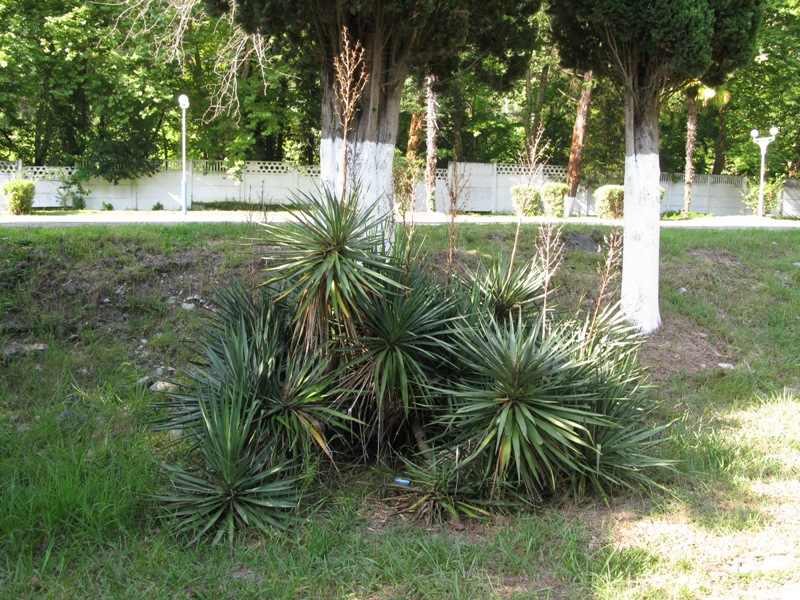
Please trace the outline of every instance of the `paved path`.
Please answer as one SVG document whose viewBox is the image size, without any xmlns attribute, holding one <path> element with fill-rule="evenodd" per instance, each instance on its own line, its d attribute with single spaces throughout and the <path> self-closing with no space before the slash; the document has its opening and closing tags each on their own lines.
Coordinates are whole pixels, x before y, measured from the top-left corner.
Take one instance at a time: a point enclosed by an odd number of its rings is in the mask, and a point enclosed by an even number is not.
<svg viewBox="0 0 800 600">
<path fill-rule="evenodd" d="M 250 213 L 242 211 L 189 211 L 185 216 L 181 212 L 165 211 L 87 211 L 79 214 L 51 214 L 31 216 L 16 216 L 0 213 L 0 227 L 64 227 L 82 225 L 107 225 L 140 224 L 173 225 L 186 223 L 263 222 L 264 216 L 259 212 Z M 800 220 L 781 220 L 751 216 L 729 216 L 725 217 L 705 217 L 682 221 L 673 220 L 661 221 L 661 228 L 697 228 L 730 229 L 762 228 L 777 229 L 800 229 Z M 622 225 L 622 221 L 602 220 L 592 217 L 575 217 L 567 219 L 550 219 L 539 217 L 523 218 L 524 223 L 578 223 L 594 225 Z M 457 222 L 485 224 L 516 223 L 517 219 L 514 215 L 492 216 L 463 215 L 457 218 Z M 417 213 L 414 218 L 417 224 L 444 224 L 448 219 L 447 215 L 439 213 Z M 270 222 L 284 222 L 292 218 L 287 212 L 275 212 L 268 215 Z"/>
</svg>

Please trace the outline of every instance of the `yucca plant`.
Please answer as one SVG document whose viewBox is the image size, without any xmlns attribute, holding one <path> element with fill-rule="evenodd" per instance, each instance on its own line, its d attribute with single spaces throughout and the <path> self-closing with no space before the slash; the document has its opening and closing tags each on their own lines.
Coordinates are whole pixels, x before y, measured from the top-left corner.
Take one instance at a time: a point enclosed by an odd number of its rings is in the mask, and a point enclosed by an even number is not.
<svg viewBox="0 0 800 600">
<path fill-rule="evenodd" d="M 266 285 L 279 285 L 283 287 L 282 297 L 294 296 L 296 303 L 294 319 L 298 336 L 307 352 L 327 345 L 332 330 L 338 335 L 354 337 L 359 304 L 364 303 L 373 295 L 381 295 L 397 283 L 386 275 L 388 260 L 384 253 L 384 232 L 389 216 L 375 217 L 373 207 L 362 206 L 357 189 L 341 199 L 326 186 L 316 194 L 304 195 L 296 199 L 295 224 L 277 226 L 266 225 L 270 243 L 279 247 L 268 258 Z"/>
<path fill-rule="evenodd" d="M 419 522 L 429 526 L 449 520 L 454 523 L 460 523 L 464 518 L 481 520 L 490 517 L 493 513 L 502 512 L 513 507 L 513 503 L 490 497 L 489 490 L 482 484 L 480 476 L 476 476 L 474 464 L 466 463 L 463 458 L 459 459 L 459 450 L 443 450 L 428 457 L 418 456 L 419 464 L 398 455 L 408 485 L 389 484 L 396 494 L 391 501 L 400 513 L 409 514 L 413 522 Z"/>
<path fill-rule="evenodd" d="M 609 306 L 584 322 L 579 333 L 583 340 L 579 353 L 594 366 L 590 384 L 596 399 L 593 410 L 603 417 L 603 422 L 589 424 L 580 434 L 586 443 L 581 448 L 585 468 L 570 474 L 570 491 L 579 498 L 592 489 L 605 498 L 611 489 L 618 487 L 630 487 L 634 484 L 645 486 L 655 485 L 650 474 L 657 468 L 671 468 L 672 462 L 653 454 L 664 440 L 662 433 L 668 424 L 657 425 L 653 420 L 657 405 L 652 395 L 648 394 L 645 373 L 637 360 L 642 336 L 627 322 L 617 306 Z"/>
<path fill-rule="evenodd" d="M 421 406 L 427 404 L 431 389 L 448 367 L 447 357 L 452 349 L 449 339 L 452 302 L 430 278 L 411 271 L 406 287 L 391 286 L 384 294 L 370 296 L 362 306 L 357 338 L 348 340 L 345 350 L 349 359 L 347 367 L 346 387 L 353 390 L 355 396 L 354 411 L 364 423 L 364 442 L 376 444 L 380 453 L 383 442 L 394 440 L 400 426 L 416 416 Z M 405 277 L 402 272 L 394 271 L 392 277 Z"/>
<path fill-rule="evenodd" d="M 531 493 L 556 488 L 566 473 L 582 469 L 582 448 L 586 443 L 584 433 L 590 425 L 605 422 L 593 409 L 590 388 L 591 364 L 576 354 L 577 336 L 567 327 L 552 327 L 546 336 L 541 335 L 542 319 L 526 324 L 518 317 L 505 323 L 490 321 L 458 333 L 457 338 L 468 374 L 451 390 L 452 404 L 442 419 L 453 433 L 456 443 L 477 443 L 468 460 L 481 462 L 487 466 L 483 477 L 492 480 L 495 486 L 512 483 Z"/>
<path fill-rule="evenodd" d="M 229 543 L 233 542 L 235 531 L 245 526 L 267 531 L 271 527 L 285 529 L 303 494 L 302 476 L 288 474 L 292 469 L 288 462 L 271 463 L 267 460 L 269 453 L 256 419 L 260 407 L 240 388 L 228 387 L 223 394 L 210 393 L 198 402 L 202 425 L 196 433 L 200 459 L 193 470 L 164 464 L 170 478 L 171 490 L 157 497 L 174 521 L 178 531 L 193 533 L 191 544 L 213 534 L 215 543 L 226 537 Z"/>
<path fill-rule="evenodd" d="M 524 321 L 540 317 L 545 289 L 545 275 L 540 267 L 533 260 L 519 265 L 512 265 L 508 257 L 504 257 L 493 262 L 488 267 L 483 262 L 479 266 L 477 272 L 470 276 L 468 283 L 482 312 L 491 315 L 498 323 L 521 315 Z"/>
<path fill-rule="evenodd" d="M 347 424 L 352 418 L 336 410 L 335 401 L 339 394 L 334 385 L 336 376 L 326 357 L 298 354 L 293 348 L 285 315 L 269 293 L 262 293 L 258 299 L 242 288 L 235 287 L 218 295 L 215 309 L 203 323 L 200 359 L 195 362 L 194 368 L 183 373 L 176 392 L 167 393 L 170 399 L 157 405 L 166 412 L 154 426 L 158 429 L 183 429 L 191 436 L 195 435 L 202 417 L 203 403 L 210 399 L 225 398 L 233 389 L 249 400 L 249 405 L 259 405 L 254 418 L 262 439 L 284 458 L 297 459 L 298 464 L 313 462 L 316 448 L 332 459 L 332 453 L 327 440 L 327 431 L 347 430 Z"/>
</svg>

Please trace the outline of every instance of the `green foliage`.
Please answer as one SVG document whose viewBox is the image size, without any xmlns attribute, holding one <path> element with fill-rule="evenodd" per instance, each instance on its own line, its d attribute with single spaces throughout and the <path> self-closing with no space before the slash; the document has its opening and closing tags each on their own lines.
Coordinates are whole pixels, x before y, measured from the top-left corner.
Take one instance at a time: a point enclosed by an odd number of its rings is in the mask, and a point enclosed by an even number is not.
<svg viewBox="0 0 800 600">
<path fill-rule="evenodd" d="M 511 187 L 512 203 L 516 213 L 525 216 L 539 216 L 545 213 L 540 189 L 534 186 L 522 185 Z"/>
<path fill-rule="evenodd" d="M 91 193 L 83 186 L 89 179 L 89 174 L 78 168 L 75 172 L 68 176 L 63 178 L 59 188 L 60 202 L 62 207 L 69 208 L 76 210 L 84 210 L 86 207 L 86 197 Z"/>
<path fill-rule="evenodd" d="M 113 211 L 114 209 L 113 204 L 112 204 L 109 202 L 103 202 L 102 205 L 103 210 L 106 211 Z"/>
<path fill-rule="evenodd" d="M 214 399 L 221 403 L 232 389 L 247 399 L 247 403 L 256 407 L 254 426 L 281 460 L 288 459 L 307 467 L 313 464 L 320 452 L 332 459 L 332 452 L 326 438 L 326 431 L 345 430 L 348 417 L 333 409 L 335 394 L 332 375 L 325 356 L 302 356 L 293 351 L 287 310 L 266 288 L 255 297 L 245 290 L 239 283 L 217 293 L 214 311 L 202 321 L 201 357 L 193 370 L 184 373 L 178 391 L 169 393 L 171 399 L 160 405 L 168 412 L 157 424 L 157 429 L 181 429 L 191 435 L 201 423 L 204 403 Z"/>
<path fill-rule="evenodd" d="M 380 294 L 399 285 L 385 273 L 391 268 L 382 252 L 388 216 L 373 217 L 373 209 L 363 209 L 357 190 L 344 199 L 340 199 L 326 187 L 317 195 L 305 195 L 295 200 L 297 223 L 288 227 L 267 226 L 267 234 L 271 242 L 279 247 L 269 258 L 266 285 L 284 285 L 282 297 L 292 296 L 298 303 L 294 318 L 300 337 L 308 350 L 326 345 L 330 337 L 332 325 L 337 335 L 353 337 L 360 304 L 368 301 L 371 295 Z"/>
<path fill-rule="evenodd" d="M 230 499 L 277 491 L 262 487 L 258 476 L 274 468 L 286 477 L 316 469 L 319 460 L 362 462 L 399 455 L 415 482 L 397 502 L 423 522 L 477 518 L 556 489 L 568 490 L 576 495 L 649 480 L 644 468 L 661 465 L 648 454 L 654 430 L 645 422 L 649 410 L 638 394 L 643 376 L 637 367 L 634 336 L 615 321 L 572 321 L 542 307 L 548 275 L 536 261 L 498 259 L 447 288 L 404 254 L 413 251 L 407 238 L 399 235 L 394 248 L 404 259 L 385 252 L 377 221 L 362 210 L 356 194 L 344 200 L 327 191 L 299 200 L 296 221 L 286 227 L 267 226 L 270 256 L 261 295 L 253 296 L 238 285 L 218 294 L 213 311 L 203 320 L 200 354 L 193 368 L 181 374 L 178 386 L 160 406 L 166 411 L 157 428 L 184 431 L 199 459 L 190 470 L 169 467 L 176 493 L 161 498 L 176 508 L 179 527 L 195 532 L 195 540 L 214 530 L 217 540 L 250 523 L 282 524 L 274 513 L 262 517 L 255 508 L 238 506 Z M 279 480 L 277 489 L 300 501 L 299 479 Z M 288 504 L 269 504 L 265 495 L 260 506 L 284 509 Z"/>
<path fill-rule="evenodd" d="M 30 214 L 35 193 L 35 183 L 18 179 L 12 179 L 3 184 L 2 189 L 3 194 L 6 198 L 8 211 L 14 215 L 23 215 Z"/>
<path fill-rule="evenodd" d="M 541 192 L 544 209 L 544 213 L 546 217 L 562 218 L 564 214 L 564 200 L 569 190 L 568 185 L 553 182 L 549 182 L 544 185 Z"/>
<path fill-rule="evenodd" d="M 453 300 L 446 297 L 441 287 L 427 277 L 413 273 L 404 286 L 400 281 L 381 295 L 371 295 L 363 305 L 356 339 L 346 341 L 346 353 L 352 356 L 347 365 L 346 387 L 355 391 L 357 400 L 352 410 L 365 424 L 361 437 L 367 442 L 376 443 L 379 450 L 386 440 L 392 440 L 399 429 L 411 419 L 417 418 L 420 408 L 431 401 L 431 385 L 439 380 L 448 367 L 448 357 L 455 349 L 448 338 L 453 309 Z M 399 279 L 404 275 L 400 270 L 393 274 Z"/>
<path fill-rule="evenodd" d="M 232 544 L 237 527 L 248 526 L 267 532 L 270 527 L 285 528 L 292 510 L 296 508 L 301 496 L 298 476 L 288 476 L 291 465 L 284 462 L 276 464 L 268 459 L 268 450 L 257 422 L 258 405 L 245 395 L 245 389 L 229 386 L 219 394 L 209 394 L 198 402 L 201 426 L 196 433 L 201 460 L 193 469 L 164 465 L 170 476 L 171 491 L 157 497 L 175 520 L 178 530 L 194 533 L 192 543 L 199 541 L 206 535 L 215 534 L 214 544 L 225 537 Z"/>
<path fill-rule="evenodd" d="M 578 448 L 582 455 L 582 468 L 569 473 L 570 491 L 581 498 L 591 489 L 606 498 L 615 488 L 632 487 L 632 483 L 646 487 L 654 483 L 647 473 L 656 468 L 670 468 L 672 462 L 658 457 L 657 447 L 664 442 L 663 432 L 667 426 L 654 426 L 653 419 L 657 404 L 651 391 L 644 387 L 645 378 L 637 356 L 643 338 L 625 320 L 616 307 L 606 309 L 593 320 L 587 319 L 577 335 L 581 345 L 581 355 L 593 365 L 590 392 L 593 396 L 592 409 L 600 418 L 578 433 L 583 442 Z"/>
<path fill-rule="evenodd" d="M 581 436 L 588 425 L 604 422 L 593 411 L 588 392 L 591 363 L 578 356 L 579 345 L 574 331 L 562 326 L 548 332 L 543 319 L 527 325 L 519 318 L 503 324 L 488 321 L 475 328 L 458 332 L 457 338 L 468 375 L 456 383 L 452 393 L 453 411 L 443 418 L 453 430 L 459 444 L 478 443 L 468 460 L 481 461 L 485 478 L 496 486 L 511 483 L 533 493 L 556 488 L 566 474 L 584 469 L 580 459 L 580 447 L 585 443 Z"/>
<path fill-rule="evenodd" d="M 781 195 L 784 189 L 785 181 L 783 177 L 779 177 L 764 183 L 763 210 L 763 215 L 772 215 L 776 214 L 779 208 Z M 759 190 L 759 185 L 755 183 L 750 185 L 747 192 L 744 196 L 744 201 L 749 211 L 754 214 L 758 214 Z"/>
<path fill-rule="evenodd" d="M 156 211 L 163 211 L 164 209 L 164 207 L 162 203 L 160 202 L 156 202 L 153 206 L 151 210 Z"/>
<path fill-rule="evenodd" d="M 521 315 L 525 321 L 537 318 L 541 310 L 544 293 L 545 275 L 541 267 L 534 260 L 511 266 L 509 258 L 503 257 L 494 261 L 488 267 L 482 262 L 475 273 L 467 278 L 467 284 L 471 290 L 474 308 L 479 314 L 488 315 L 500 323 Z"/>
<path fill-rule="evenodd" d="M 398 494 L 394 501 L 399 511 L 410 515 L 412 521 L 422 523 L 429 526 L 448 521 L 459 524 L 463 519 L 487 519 L 494 513 L 511 509 L 515 504 L 489 496 L 487 488 L 482 487 L 481 477 L 476 475 L 477 470 L 474 463 L 465 463 L 454 451 L 445 451 L 440 455 L 427 458 L 419 457 L 417 463 L 400 456 L 404 475 L 409 479 L 409 486 L 393 485 Z"/>
<path fill-rule="evenodd" d="M 624 210 L 624 186 L 616 185 L 608 185 L 598 188 L 593 194 L 595 202 L 595 213 L 599 218 L 606 219 L 622 219 Z"/>
<path fill-rule="evenodd" d="M 585 69 L 594 68 L 606 75 L 621 78 L 622 72 L 614 69 L 630 69 L 639 64 L 659 65 L 651 73 L 663 70 L 672 78 L 686 80 L 707 78 L 715 81 L 746 63 L 753 55 L 755 34 L 762 21 L 763 0 L 740 0 L 733 5 L 725 0 L 714 0 L 701 5 L 687 0 L 672 0 L 653 7 L 647 1 L 621 2 L 614 0 L 571 0 L 548 5 L 548 11 L 554 20 L 553 35 L 565 64 Z M 614 64 L 608 59 L 618 50 L 618 58 L 638 57 L 633 63 L 620 60 Z M 608 43 L 614 40 L 634 42 L 624 48 Z"/>
</svg>

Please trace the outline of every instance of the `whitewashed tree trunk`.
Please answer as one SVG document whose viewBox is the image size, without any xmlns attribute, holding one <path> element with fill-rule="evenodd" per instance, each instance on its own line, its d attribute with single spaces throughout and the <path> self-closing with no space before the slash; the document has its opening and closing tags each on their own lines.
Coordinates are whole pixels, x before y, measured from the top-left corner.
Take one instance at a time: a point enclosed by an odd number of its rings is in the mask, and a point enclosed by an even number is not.
<svg viewBox="0 0 800 600">
<path fill-rule="evenodd" d="M 429 212 L 436 212 L 436 199 L 435 176 L 436 162 L 437 140 L 438 133 L 437 108 L 438 104 L 437 97 L 434 87 L 436 80 L 436 75 L 428 75 L 426 78 L 426 96 L 427 100 L 426 121 L 426 170 L 425 174 L 426 194 L 426 207 Z"/>
<path fill-rule="evenodd" d="M 641 332 L 649 333 L 658 329 L 661 323 L 659 307 L 660 214 L 659 109 L 659 96 L 649 97 L 643 94 L 638 98 L 626 90 L 625 97 L 626 144 L 624 211 L 624 239 L 621 302 L 622 310 L 632 324 Z"/>
<path fill-rule="evenodd" d="M 407 72 L 405 67 L 387 65 L 381 36 L 375 35 L 364 42 L 366 71 L 369 77 L 357 111 L 353 118 L 347 138 L 349 146 L 347 184 L 347 190 L 358 190 L 364 210 L 375 206 L 376 216 L 391 214 L 394 208 L 393 195 L 392 168 L 398 129 L 402 88 Z M 322 105 L 322 129 L 320 153 L 321 183 L 341 195 L 343 180 L 343 130 L 340 121 L 330 73 L 323 70 L 322 79 L 323 100 Z"/>
</svg>

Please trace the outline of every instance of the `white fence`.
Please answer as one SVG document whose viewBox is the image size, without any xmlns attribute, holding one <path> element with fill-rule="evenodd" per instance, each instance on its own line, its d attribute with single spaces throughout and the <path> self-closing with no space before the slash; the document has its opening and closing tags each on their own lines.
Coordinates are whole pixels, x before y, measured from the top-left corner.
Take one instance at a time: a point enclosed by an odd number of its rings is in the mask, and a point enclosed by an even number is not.
<svg viewBox="0 0 800 600">
<path fill-rule="evenodd" d="M 446 211 L 449 205 L 448 182 L 465 185 L 460 197 L 461 210 L 479 212 L 510 213 L 514 211 L 511 196 L 511 188 L 518 185 L 532 185 L 539 186 L 547 182 L 566 182 L 566 167 L 545 165 L 534 173 L 522 165 L 495 163 L 490 164 L 476 163 L 459 163 L 437 171 L 437 210 Z M 696 175 L 692 193 L 692 211 L 703 213 L 712 213 L 720 216 L 744 214 L 748 211 L 742 200 L 747 190 L 747 179 L 740 176 L 716 175 Z M 661 173 L 660 185 L 666 190 L 661 206 L 662 212 L 684 209 L 684 174 Z M 572 215 L 587 216 L 594 215 L 594 201 L 591 190 L 583 187 L 578 192 Z M 425 206 L 420 199 L 425 195 L 418 189 L 418 208 Z M 800 187 L 796 190 L 800 196 Z"/>
<path fill-rule="evenodd" d="M 290 202 L 294 194 L 313 191 L 319 184 L 319 167 L 276 162 L 246 162 L 242 168 L 239 182 L 224 169 L 222 161 L 187 161 L 187 192 L 190 203 L 233 200 L 255 203 L 281 204 Z M 564 182 L 566 174 L 566 167 L 546 165 L 533 174 L 523 165 L 496 163 L 459 163 L 436 171 L 436 210 L 448 211 L 450 194 L 448 189 L 461 188 L 458 195 L 459 210 L 473 212 L 512 213 L 511 187 L 518 185 L 540 185 L 549 181 Z M 93 178 L 84 186 L 88 189 L 87 208 L 100 209 L 109 204 L 116 210 L 149 210 L 159 203 L 167 210 L 181 210 L 182 169 L 181 160 L 169 160 L 164 163 L 162 170 L 151 176 L 113 184 L 102 179 Z M 742 200 L 747 188 L 747 178 L 734 176 L 697 175 L 694 182 L 692 208 L 695 212 L 729 215 L 745 214 L 747 210 Z M 57 207 L 62 204 L 61 180 L 75 172 L 75 167 L 31 167 L 16 163 L 0 162 L 0 184 L 14 176 L 36 181 L 35 208 Z M 665 191 L 661 211 L 682 210 L 683 204 L 684 174 L 661 174 L 661 185 Z M 800 180 L 787 180 L 782 203 L 783 213 L 788 216 L 800 216 Z M 590 189 L 581 189 L 573 209 L 573 215 L 589 216 L 594 214 L 594 203 Z M 417 191 L 418 210 L 424 210 L 424 184 L 419 184 Z M 0 210 L 6 202 L 0 197 Z"/>
</svg>

